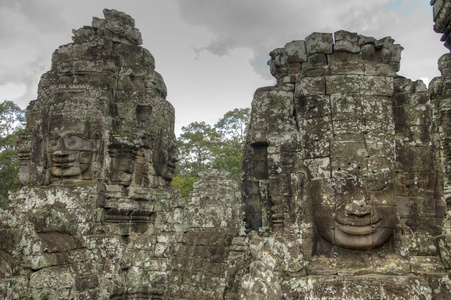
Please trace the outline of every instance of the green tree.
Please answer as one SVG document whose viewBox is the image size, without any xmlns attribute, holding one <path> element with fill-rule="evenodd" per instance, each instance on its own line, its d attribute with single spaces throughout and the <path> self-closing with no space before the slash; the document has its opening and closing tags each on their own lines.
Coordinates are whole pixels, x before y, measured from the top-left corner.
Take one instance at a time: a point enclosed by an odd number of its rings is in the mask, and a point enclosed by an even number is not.
<svg viewBox="0 0 451 300">
<path fill-rule="evenodd" d="M 223 138 L 230 141 L 234 141 L 238 145 L 244 146 L 245 139 L 247 135 L 248 131 L 250 116 L 250 108 L 235 108 L 235 109 L 226 113 L 214 126 L 217 131 L 221 136 Z"/>
<path fill-rule="evenodd" d="M 212 127 L 204 122 L 194 122 L 182 128 L 183 133 L 179 137 L 177 142 L 179 162 L 178 162 L 176 170 L 176 175 L 171 183 L 171 186 L 179 190 L 184 198 L 188 199 L 190 193 L 193 188 L 193 183 L 199 179 L 199 171 L 210 167 L 213 159 L 212 145 L 216 143 L 218 139 L 218 135 Z"/>
<path fill-rule="evenodd" d="M 182 128 L 183 133 L 179 136 L 178 143 L 179 158 L 180 160 L 177 166 L 176 175 L 171 185 L 180 190 L 184 197 L 188 199 L 189 193 L 193 187 L 193 183 L 198 179 L 200 171 L 209 168 L 214 168 L 229 171 L 232 179 L 239 181 L 241 164 L 245 139 L 248 131 L 248 127 L 250 116 L 250 108 L 238 109 L 238 108 L 228 112 L 212 127 L 204 122 L 194 122 Z"/>
<path fill-rule="evenodd" d="M 193 188 L 193 185 L 195 181 L 200 180 L 198 179 L 200 178 L 187 175 L 184 175 L 180 176 L 176 176 L 171 183 L 171 186 L 179 190 L 183 198 L 188 199 L 189 195 Z"/>
<path fill-rule="evenodd" d="M 188 175 L 194 177 L 198 177 L 199 171 L 211 167 L 214 159 L 214 148 L 220 140 L 218 133 L 209 125 L 204 122 L 194 122 L 182 128 L 183 133 L 179 137 L 178 142 L 179 160 L 177 174 L 180 175 Z"/>
<path fill-rule="evenodd" d="M 25 115 L 24 110 L 20 109 L 14 102 L 6 100 L 0 103 L 0 178 L 2 179 L 0 183 L 0 202 L 6 202 L 8 191 L 18 189 L 20 186 L 18 175 L 19 168 L 18 167 L 18 154 L 15 147 L 18 137 L 25 124 Z"/>
<path fill-rule="evenodd" d="M 230 172 L 232 179 L 239 181 L 240 175 L 240 171 L 245 141 L 248 131 L 250 116 L 250 108 L 237 108 L 228 112 L 213 126 L 220 137 L 220 142 L 212 149 L 215 158 L 212 165 L 215 168 Z"/>
</svg>

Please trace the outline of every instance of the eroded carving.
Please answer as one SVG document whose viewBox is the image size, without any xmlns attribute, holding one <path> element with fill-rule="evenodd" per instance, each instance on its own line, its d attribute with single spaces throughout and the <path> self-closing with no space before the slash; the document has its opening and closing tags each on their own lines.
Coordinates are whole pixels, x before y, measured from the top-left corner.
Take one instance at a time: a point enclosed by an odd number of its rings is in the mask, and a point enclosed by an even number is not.
<svg viewBox="0 0 451 300">
<path fill-rule="evenodd" d="M 394 183 L 394 143 L 378 156 L 369 155 L 365 136 L 352 136 L 353 140 L 336 135 L 330 139 L 331 146 L 329 158 L 323 158 L 309 159 L 305 161 L 309 176 L 305 185 L 307 201 L 312 202 L 313 221 L 321 236 L 331 243 L 342 247 L 356 249 L 369 249 L 376 248 L 384 244 L 392 234 L 397 220 L 396 215 L 396 199 Z M 330 170 L 318 174 L 317 167 L 319 163 Z"/>
<path fill-rule="evenodd" d="M 297 245 L 302 253 L 296 275 L 284 277 L 281 282 L 283 292 L 287 299 L 302 297 L 310 299 L 348 297 L 347 286 L 358 284 L 362 289 L 356 294 L 378 297 L 403 294 L 414 297 L 420 294 L 409 289 L 418 277 L 429 279 L 419 284 L 429 291 L 430 285 L 437 287 L 437 298 L 447 294 L 444 266 L 441 261 L 437 241 L 446 249 L 447 238 L 441 237 L 443 217 L 446 211 L 443 193 L 442 164 L 439 135 L 433 133 L 439 123 L 432 120 L 432 108 L 425 85 L 420 81 L 412 81 L 397 75 L 402 47 L 389 37 L 378 40 L 346 31 L 333 33 L 313 33 L 303 41 L 293 41 L 271 52 L 270 70 L 277 80 L 276 86 L 258 89 L 254 95 L 249 133 L 246 144 L 242 168 L 247 232 L 257 231 L 262 238 L 263 243 L 273 243 L 282 238 L 285 245 Z M 276 260 L 274 272 L 282 274 L 288 270 L 282 266 L 284 260 L 293 257 L 272 249 L 264 254 Z M 369 283 L 375 275 L 383 286 L 374 291 Z M 437 92 L 443 88 L 443 80 L 436 80 L 434 87 Z M 242 296 L 251 293 L 249 285 L 242 285 Z M 433 268 L 436 275 L 427 275 L 427 268 Z M 445 113 L 438 116 L 444 125 Z M 334 287 L 329 291 L 324 290 L 325 286 Z"/>
<path fill-rule="evenodd" d="M 431 4 L 433 7 L 433 19 L 435 23 L 434 28 L 435 32 L 443 34 L 441 39 L 444 43 L 445 47 L 451 50 L 451 2 L 446 0 L 431 0 Z"/>
<path fill-rule="evenodd" d="M 22 144 L 31 143 L 29 147 L 21 147 L 21 179 L 23 184 L 39 185 L 54 184 L 64 185 L 83 184 L 91 184 L 107 175 L 108 183 L 124 186 L 159 187 L 168 186 L 174 175 L 175 161 L 174 109 L 165 99 L 167 93 L 163 79 L 155 70 L 155 61 L 149 51 L 138 46 L 142 42 L 139 31 L 135 29 L 130 17 L 113 10 L 105 10 L 106 20 L 94 19 L 92 27 L 86 26 L 74 32 L 74 43 L 62 46 L 53 54 L 51 70 L 42 76 L 38 93 L 38 99 L 28 107 L 28 123 L 26 132 L 22 139 Z M 117 24 L 125 20 L 129 20 L 119 26 Z"/>
<path fill-rule="evenodd" d="M 176 142 L 174 132 L 174 107 L 165 99 L 167 93 L 163 78 L 155 70 L 155 60 L 149 51 L 141 47 L 142 38 L 131 17 L 121 12 L 105 9 L 105 19 L 94 18 L 92 24 L 73 31 L 73 43 L 61 46 L 53 53 L 51 70 L 42 76 L 38 90 L 38 99 L 31 102 L 27 110 L 27 127 L 18 144 L 20 164 L 20 179 L 24 187 L 12 195 L 9 205 L 0 207 L 0 268 L 0 298 L 49 298 L 53 299 L 142 298 L 162 298 L 166 292 L 176 239 L 188 226 L 183 213 L 184 200 L 170 185 L 174 175 L 176 156 Z"/>
</svg>

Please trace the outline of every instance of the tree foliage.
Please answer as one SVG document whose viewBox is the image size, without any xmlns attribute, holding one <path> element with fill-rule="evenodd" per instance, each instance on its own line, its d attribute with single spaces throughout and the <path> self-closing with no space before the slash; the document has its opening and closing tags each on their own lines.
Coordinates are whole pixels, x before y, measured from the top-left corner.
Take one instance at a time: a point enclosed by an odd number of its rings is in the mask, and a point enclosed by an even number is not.
<svg viewBox="0 0 451 300">
<path fill-rule="evenodd" d="M 212 149 L 215 158 L 212 163 L 212 167 L 217 169 L 229 171 L 232 179 L 239 181 L 241 164 L 246 136 L 247 136 L 250 117 L 250 108 L 241 109 L 237 108 L 226 113 L 214 126 L 215 130 L 221 139 Z"/>
<path fill-rule="evenodd" d="M 214 148 L 220 139 L 218 134 L 214 128 L 204 122 L 194 122 L 182 128 L 183 133 L 179 136 L 178 143 L 179 159 L 178 170 L 178 174 L 183 175 L 188 175 L 194 177 L 198 177 L 199 172 L 204 169 L 209 168 L 214 160 Z"/>
<path fill-rule="evenodd" d="M 186 175 L 182 176 L 176 176 L 171 183 L 171 186 L 179 190 L 183 198 L 188 199 L 189 195 L 193 188 L 193 185 L 195 181 L 199 180 L 199 178 Z"/>
<path fill-rule="evenodd" d="M 25 124 L 25 115 L 24 110 L 20 109 L 14 102 L 5 100 L 0 105 L 0 179 L 1 177 L 0 186 L 0 202 L 4 202 L 8 196 L 8 191 L 18 189 L 20 185 L 18 174 L 19 169 L 18 164 L 18 154 L 15 147 L 18 137 Z"/>
<path fill-rule="evenodd" d="M 249 121 L 250 117 L 250 108 L 235 108 L 235 109 L 226 113 L 214 126 L 216 130 L 220 135 L 225 140 L 237 142 L 236 143 L 244 146 L 245 139 L 247 134 Z"/>
<path fill-rule="evenodd" d="M 232 179 L 239 181 L 240 168 L 245 140 L 247 134 L 250 115 L 250 108 L 237 108 L 226 113 L 213 127 L 203 122 L 194 122 L 185 127 L 182 127 L 182 133 L 178 139 L 179 162 L 177 166 L 176 175 L 172 183 L 172 186 L 179 189 L 184 197 L 188 199 L 189 193 L 192 189 L 193 182 L 198 179 L 200 171 L 205 169 L 212 168 L 229 171 Z"/>
</svg>

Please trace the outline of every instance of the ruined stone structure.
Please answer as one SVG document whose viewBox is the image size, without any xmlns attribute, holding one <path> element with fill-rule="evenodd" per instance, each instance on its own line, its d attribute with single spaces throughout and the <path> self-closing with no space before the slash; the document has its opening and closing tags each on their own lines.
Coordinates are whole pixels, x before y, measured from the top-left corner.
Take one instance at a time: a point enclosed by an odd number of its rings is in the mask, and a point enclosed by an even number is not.
<svg viewBox="0 0 451 300">
<path fill-rule="evenodd" d="M 189 226 L 189 231 L 183 235 L 182 239 L 178 245 L 173 257 L 171 274 L 169 280 L 169 287 L 166 294 L 167 299 L 222 299 L 229 284 L 226 272 L 237 248 L 232 242 L 238 235 L 242 224 L 240 215 L 241 203 L 241 193 L 236 182 L 228 178 L 229 174 L 225 171 L 211 170 L 206 170 L 200 173 L 200 180 L 194 183 L 194 188 L 185 207 L 185 219 Z"/>
<path fill-rule="evenodd" d="M 433 79 L 429 86 L 429 95 L 433 109 L 433 120 L 435 125 L 434 136 L 435 143 L 438 153 L 440 170 L 443 177 L 443 196 L 447 205 L 447 209 L 441 234 L 438 238 L 438 244 L 442 261 L 449 272 L 451 265 L 451 158 L 451 146 L 450 142 L 451 130 L 451 57 L 451 52 L 442 56 L 437 63 L 442 76 Z M 434 16 L 434 30 L 439 33 L 443 33 L 442 40 L 447 48 L 451 51 L 451 1 L 447 0 L 434 0 L 430 2 L 433 6 Z"/>
<path fill-rule="evenodd" d="M 333 33 L 313 33 L 302 41 L 293 41 L 271 52 L 270 70 L 277 80 L 276 86 L 258 89 L 253 100 L 250 128 L 242 168 L 245 197 L 246 231 L 259 233 L 263 244 L 280 238 L 286 247 L 292 245 L 290 251 L 276 252 L 273 247 L 266 253 L 274 260 L 265 267 L 279 279 L 278 285 L 256 288 L 243 286 L 245 292 L 265 296 L 264 290 L 281 290 L 280 295 L 288 299 L 349 299 L 398 297 L 405 300 L 426 295 L 434 299 L 449 298 L 450 279 L 448 275 L 450 246 L 447 206 L 449 179 L 447 102 L 449 98 L 447 79 L 442 76 L 431 83 L 430 98 L 426 86 L 420 81 L 415 82 L 397 75 L 402 47 L 388 37 L 379 40 L 344 31 Z M 442 74 L 447 74 L 449 59 L 447 54 L 438 62 Z M 264 281 L 262 275 L 250 281 Z M 285 267 L 283 263 L 290 259 L 295 260 Z M 442 11 L 449 8 L 443 2 Z"/>
<path fill-rule="evenodd" d="M 441 40 L 443 41 L 446 48 L 451 49 L 451 5 L 450 1 L 446 0 L 431 0 L 431 5 L 433 6 L 433 10 L 434 30 L 438 33 L 442 33 L 443 35 Z"/>
<path fill-rule="evenodd" d="M 449 279 L 441 260 L 438 244 L 446 209 L 443 194 L 442 168 L 431 130 L 435 130 L 431 117 L 431 108 L 426 87 L 421 81 L 414 82 L 398 76 L 401 48 L 391 38 L 375 39 L 340 30 L 334 34 L 314 33 L 302 41 L 294 41 L 272 52 L 270 62 L 271 72 L 277 79 L 277 86 L 257 90 L 252 105 L 252 116 L 243 165 L 247 229 L 260 232 L 263 240 L 283 238 L 286 245 L 295 245 L 291 252 L 274 255 L 274 270 L 279 275 L 283 295 L 288 299 L 307 298 L 382 298 L 386 295 L 408 298 L 428 294 L 439 299 L 448 296 Z M 282 262 L 294 254 L 298 257 L 296 270 L 281 269 Z"/>
<path fill-rule="evenodd" d="M 227 227 L 227 236 L 237 235 L 240 200 L 239 188 L 226 178 L 226 174 L 207 174 L 199 183 L 199 192 L 193 194 L 192 202 L 198 203 L 185 213 L 185 201 L 177 192 L 169 187 L 175 169 L 174 107 L 165 99 L 167 92 L 162 76 L 155 71 L 155 61 L 150 52 L 140 46 L 142 39 L 130 16 L 114 10 L 104 10 L 105 19 L 94 18 L 91 25 L 73 31 L 73 43 L 59 47 L 53 54 L 51 70 L 43 75 L 39 84 L 38 99 L 31 102 L 27 110 L 27 127 L 18 144 L 20 163 L 20 179 L 24 187 L 11 195 L 9 205 L 0 209 L 0 299 L 160 299 L 166 294 L 170 278 L 172 286 L 178 284 L 178 277 L 171 277 L 173 256 L 180 252 L 185 240 L 196 245 L 201 243 L 202 237 L 214 239 L 215 226 L 221 229 L 216 238 L 224 238 L 222 228 Z M 209 213 L 214 209 L 225 208 L 228 213 L 219 225 Z M 209 227 L 210 233 L 200 233 L 196 240 L 190 240 L 189 228 Z M 208 193 L 222 196 L 225 203 L 215 196 L 202 195 L 202 184 L 207 184 Z M 187 216 L 203 218 L 207 224 L 188 222 Z M 206 273 L 211 272 L 212 266 L 204 266 Z"/>
<path fill-rule="evenodd" d="M 174 109 L 166 99 L 166 87 L 150 52 L 140 46 L 142 39 L 130 16 L 114 10 L 104 10 L 105 19 L 94 18 L 92 24 L 74 31 L 73 43 L 59 47 L 53 55 L 51 70 L 42 76 L 36 100 L 31 102 L 27 110 L 27 127 L 18 144 L 22 189 L 10 194 L 10 204 L 0 208 L 0 298 L 9 299 L 451 299 L 451 162 L 450 158 L 451 54 L 444 55 L 438 62 L 442 76 L 434 79 L 428 89 L 423 83 L 398 76 L 402 47 L 389 38 L 377 39 L 349 32 L 316 33 L 271 52 L 270 69 L 277 82 L 276 86 L 257 89 L 255 94 L 242 168 L 242 190 L 222 171 L 205 169 L 187 201 L 170 187 L 175 165 Z M 433 0 L 435 30 L 442 33 L 445 46 L 450 47 L 450 0 Z"/>
<path fill-rule="evenodd" d="M 165 100 L 166 88 L 162 77 L 156 72 L 154 59 L 150 52 L 140 46 L 142 41 L 140 32 L 134 26 L 134 20 L 126 14 L 111 10 L 104 10 L 105 19 L 94 18 L 92 24 L 74 31 L 73 43 L 62 46 L 53 53 L 51 70 L 43 75 L 40 81 L 37 100 L 31 102 L 27 110 L 27 128 L 18 145 L 20 162 L 20 179 L 25 188 L 11 196 L 11 205 L 1 213 L 3 262 L 7 262 L 5 277 L 12 277 L 1 285 L 2 294 L 18 299 L 30 295 L 35 298 L 82 298 L 119 297 L 123 295 L 162 295 L 165 288 L 165 273 L 181 219 L 182 199 L 169 188 L 175 165 L 174 108 Z"/>
</svg>

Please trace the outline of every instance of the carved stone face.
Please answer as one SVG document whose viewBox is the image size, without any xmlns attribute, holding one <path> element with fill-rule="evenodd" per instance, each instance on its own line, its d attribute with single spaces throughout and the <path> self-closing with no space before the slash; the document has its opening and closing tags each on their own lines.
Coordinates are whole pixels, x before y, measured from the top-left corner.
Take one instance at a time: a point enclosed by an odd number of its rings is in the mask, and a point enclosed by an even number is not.
<svg viewBox="0 0 451 300">
<path fill-rule="evenodd" d="M 174 178 L 176 166 L 176 163 L 178 160 L 177 156 L 176 158 L 175 149 L 174 151 L 170 150 L 168 158 L 168 161 L 166 165 L 166 169 L 162 177 L 168 180 L 172 180 Z"/>
<path fill-rule="evenodd" d="M 68 133 L 63 136 L 50 139 L 48 147 L 50 159 L 51 175 L 55 177 L 72 177 L 81 175 L 86 172 L 90 165 L 92 158 L 92 144 L 90 140 L 72 133 Z"/>
<path fill-rule="evenodd" d="M 126 186 L 139 186 L 143 187 L 154 186 L 167 186 L 174 177 L 176 157 L 176 140 L 173 131 L 173 125 L 174 115 L 172 106 L 166 101 L 158 97 L 153 98 L 149 95 L 138 104 L 132 102 L 122 106 L 118 113 L 124 121 L 121 125 L 110 137 L 110 142 L 108 152 L 111 159 L 111 169 L 109 170 L 111 183 Z"/>
<path fill-rule="evenodd" d="M 159 149 L 154 151 L 153 156 L 154 166 L 156 174 L 163 177 L 165 179 L 171 181 L 174 176 L 176 165 L 175 163 L 178 161 L 176 154 L 176 144 L 175 140 L 169 142 L 170 144 L 168 149 Z"/>
<path fill-rule="evenodd" d="M 308 182 L 306 186 L 306 192 L 312 204 L 314 223 L 320 235 L 329 242 L 337 246 L 353 249 L 373 249 L 381 246 L 391 237 L 396 221 L 396 215 L 394 177 L 394 165 L 390 157 L 392 153 L 387 152 L 387 157 L 379 156 L 369 156 L 364 143 L 352 142 L 336 142 L 332 141 L 332 145 L 340 145 L 331 150 L 330 166 L 332 171 L 330 177 L 317 178 Z"/>
<path fill-rule="evenodd" d="M 287 57 L 285 52 L 281 49 L 275 49 L 270 53 L 271 59 L 266 63 L 270 66 L 270 70 L 271 74 L 277 78 L 280 78 L 287 75 Z"/>
<path fill-rule="evenodd" d="M 63 125 L 56 120 L 52 122 L 46 148 L 47 152 L 50 175 L 50 182 L 78 179 L 90 179 L 90 175 L 86 173 L 92 165 L 94 155 L 97 150 L 97 142 L 81 130 L 77 122 L 68 121 Z"/>
<path fill-rule="evenodd" d="M 111 179 L 113 183 L 118 184 L 125 186 L 129 186 L 132 181 L 135 161 L 134 160 L 135 155 L 132 149 L 125 148 L 123 149 L 112 149 L 110 152 L 112 163 L 112 169 L 113 171 L 111 175 Z"/>
</svg>

